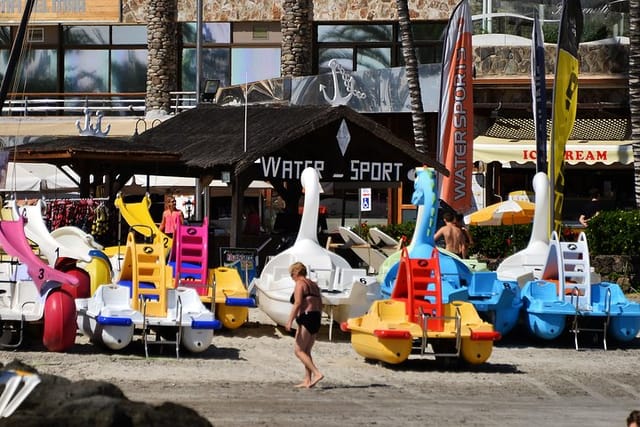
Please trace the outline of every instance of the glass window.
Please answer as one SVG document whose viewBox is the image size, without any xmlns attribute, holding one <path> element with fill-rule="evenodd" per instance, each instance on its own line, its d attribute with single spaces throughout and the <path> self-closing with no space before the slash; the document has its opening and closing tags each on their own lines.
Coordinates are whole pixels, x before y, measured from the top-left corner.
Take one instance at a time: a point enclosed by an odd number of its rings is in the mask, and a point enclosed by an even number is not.
<svg viewBox="0 0 640 427">
<path fill-rule="evenodd" d="M 0 47 L 7 47 L 11 46 L 11 36 L 10 27 L 4 26 L 0 26 Z"/>
<path fill-rule="evenodd" d="M 385 25 L 380 24 L 376 25 L 318 25 L 318 42 L 380 42 L 392 40 L 392 25 Z"/>
<path fill-rule="evenodd" d="M 146 86 L 147 56 L 147 50 L 113 50 L 111 54 L 111 92 L 119 93 L 120 92 L 146 92 Z"/>
<path fill-rule="evenodd" d="M 207 79 L 216 79 L 220 80 L 222 86 L 228 86 L 230 81 L 229 75 L 230 65 L 230 49 L 226 48 L 202 48 L 202 70 L 201 81 L 203 82 Z M 182 74 L 181 83 L 183 91 L 195 91 L 196 71 L 196 49 L 192 48 L 184 48 L 182 58 Z"/>
<path fill-rule="evenodd" d="M 433 41 L 442 40 L 444 36 L 444 32 L 446 29 L 446 23 L 438 22 L 427 22 L 423 23 L 412 23 L 413 37 L 415 42 L 426 41 Z M 398 41 L 401 41 L 401 34 L 398 30 Z"/>
<path fill-rule="evenodd" d="M 232 48 L 231 67 L 231 85 L 280 77 L 280 48 Z"/>
<path fill-rule="evenodd" d="M 23 68 L 19 71 L 20 80 L 18 88 L 20 92 L 57 92 L 57 51 L 52 49 L 28 50 Z"/>
<path fill-rule="evenodd" d="M 64 92 L 108 92 L 109 87 L 108 83 L 109 73 L 109 50 L 66 50 L 64 57 Z"/>
<path fill-rule="evenodd" d="M 3 79 L 6 72 L 6 68 L 8 63 L 9 55 L 9 50 L 7 49 L 0 49 L 0 78 L 2 78 Z"/>
<path fill-rule="evenodd" d="M 117 45 L 130 44 L 147 44 L 147 31 L 146 26 L 142 25 L 138 25 L 134 26 L 112 26 L 112 43 Z"/>
<path fill-rule="evenodd" d="M 389 68 L 391 65 L 391 48 L 357 48 L 357 71 L 380 69 L 383 68 Z"/>
<path fill-rule="evenodd" d="M 231 28 L 229 23 L 203 23 L 202 30 L 202 43 L 231 43 Z M 182 23 L 182 39 L 185 44 L 195 44 L 196 42 L 197 24 L 194 22 Z"/>
<path fill-rule="evenodd" d="M 321 48 L 318 50 L 319 54 L 319 74 L 332 72 L 328 65 L 328 64 L 331 59 L 336 59 L 340 65 L 342 65 L 346 70 L 353 71 L 353 48 Z"/>
<path fill-rule="evenodd" d="M 104 45 L 109 44 L 109 26 L 67 26 L 63 28 L 64 36 L 63 41 L 64 39 L 65 44 L 76 45 Z"/>
<path fill-rule="evenodd" d="M 442 50 L 443 48 L 441 44 L 436 45 L 428 46 L 416 46 L 416 54 L 419 65 L 420 64 L 441 63 L 442 59 Z M 404 58 L 401 46 L 399 46 L 397 54 L 399 66 L 404 66 Z"/>
</svg>

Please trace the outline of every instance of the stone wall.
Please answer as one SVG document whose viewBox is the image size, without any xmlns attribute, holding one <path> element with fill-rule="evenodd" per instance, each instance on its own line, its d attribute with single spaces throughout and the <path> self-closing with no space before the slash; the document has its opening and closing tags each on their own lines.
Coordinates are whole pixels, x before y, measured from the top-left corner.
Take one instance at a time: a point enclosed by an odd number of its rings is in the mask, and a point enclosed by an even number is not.
<svg viewBox="0 0 640 427">
<path fill-rule="evenodd" d="M 397 16 L 395 0 L 325 0 L 313 2 L 313 21 L 366 21 L 395 20 Z M 260 21 L 280 21 L 283 13 L 283 0 L 203 0 L 203 20 L 211 22 Z M 409 0 L 410 19 L 427 20 L 448 20 L 458 0 Z M 124 23 L 145 23 L 144 5 L 148 2 L 154 4 L 154 0 L 122 0 L 122 14 Z M 178 0 L 178 21 L 196 21 L 196 0 Z"/>
<path fill-rule="evenodd" d="M 614 255 L 599 255 L 591 257 L 591 265 L 601 276 L 603 281 L 613 282 L 619 284 L 624 292 L 629 292 L 633 289 L 640 290 L 640 256 Z"/>
<path fill-rule="evenodd" d="M 516 76 L 531 75 L 530 46 L 483 46 L 474 48 L 474 59 L 476 70 L 476 77 Z M 580 74 L 618 75 L 627 73 L 629 60 L 629 46 L 620 44 L 584 44 L 579 47 Z M 556 54 L 556 45 L 546 45 L 545 50 L 545 58 L 546 74 L 551 75 L 555 72 Z"/>
</svg>

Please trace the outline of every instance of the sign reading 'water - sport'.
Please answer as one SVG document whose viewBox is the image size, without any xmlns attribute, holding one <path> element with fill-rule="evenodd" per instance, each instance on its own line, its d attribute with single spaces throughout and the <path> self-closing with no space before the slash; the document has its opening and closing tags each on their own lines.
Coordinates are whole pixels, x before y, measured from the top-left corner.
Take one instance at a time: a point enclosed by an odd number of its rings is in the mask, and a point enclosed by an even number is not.
<svg viewBox="0 0 640 427">
<path fill-rule="evenodd" d="M 396 182 L 400 181 L 407 175 L 403 163 L 399 162 L 388 162 L 366 161 L 352 159 L 347 162 L 346 167 L 340 168 L 333 162 L 328 162 L 324 160 L 291 160 L 278 157 L 261 157 L 260 172 L 265 179 L 273 178 L 278 179 L 299 179 L 302 172 L 306 167 L 312 167 L 316 169 L 322 180 L 351 181 Z"/>
</svg>

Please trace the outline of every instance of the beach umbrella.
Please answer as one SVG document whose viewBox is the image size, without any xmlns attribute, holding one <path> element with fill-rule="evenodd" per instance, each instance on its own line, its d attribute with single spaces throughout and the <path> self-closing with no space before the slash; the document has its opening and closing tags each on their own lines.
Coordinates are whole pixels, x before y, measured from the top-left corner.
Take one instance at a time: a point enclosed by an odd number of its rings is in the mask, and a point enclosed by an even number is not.
<svg viewBox="0 0 640 427">
<path fill-rule="evenodd" d="M 465 221 L 467 224 L 480 226 L 525 224 L 532 223 L 534 215 L 535 204 L 527 201 L 513 200 L 507 200 L 486 207 L 466 216 Z"/>
</svg>

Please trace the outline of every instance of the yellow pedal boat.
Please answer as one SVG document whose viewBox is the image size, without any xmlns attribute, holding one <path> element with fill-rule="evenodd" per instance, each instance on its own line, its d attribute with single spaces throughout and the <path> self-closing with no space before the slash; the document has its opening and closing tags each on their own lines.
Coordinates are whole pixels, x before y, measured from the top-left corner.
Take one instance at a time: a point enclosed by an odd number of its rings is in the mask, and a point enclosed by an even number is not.
<svg viewBox="0 0 640 427">
<path fill-rule="evenodd" d="M 406 247 L 402 252 L 397 279 L 391 299 L 374 301 L 366 315 L 350 319 L 341 325 L 343 330 L 351 332 L 351 343 L 357 353 L 367 359 L 377 360 L 391 364 L 399 364 L 408 359 L 415 347 L 420 347 L 420 355 L 432 355 L 436 357 L 458 358 L 475 365 L 486 362 L 491 355 L 494 341 L 500 338 L 500 333 L 495 331 L 492 325 L 482 320 L 471 303 L 459 301 L 442 303 L 442 291 L 437 251 L 429 259 L 410 259 Z"/>
</svg>

